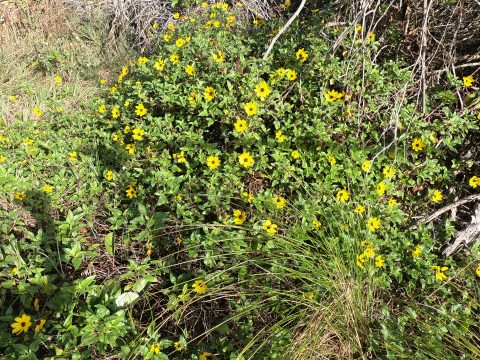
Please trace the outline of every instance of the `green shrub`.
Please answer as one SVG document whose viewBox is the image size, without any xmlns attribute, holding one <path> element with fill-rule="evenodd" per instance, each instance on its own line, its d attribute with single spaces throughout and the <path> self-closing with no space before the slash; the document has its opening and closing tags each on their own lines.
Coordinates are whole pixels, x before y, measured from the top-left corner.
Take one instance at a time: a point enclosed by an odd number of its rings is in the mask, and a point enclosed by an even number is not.
<svg viewBox="0 0 480 360">
<path fill-rule="evenodd" d="M 477 114 L 435 107 L 443 95 L 429 101 L 435 114 L 427 118 L 417 110 L 415 98 L 410 97 L 413 74 L 395 62 L 374 63 L 380 47 L 374 36 L 357 29 L 330 27 L 319 37 L 315 11 L 281 37 L 268 61 L 261 61 L 266 43 L 279 27 L 277 22 L 245 24 L 236 18 L 236 9 L 221 3 L 181 17 L 160 35 L 161 45 L 155 54 L 140 57 L 123 68 L 109 93 L 95 102 L 96 117 L 69 128 L 68 118 L 58 115 L 43 138 L 32 128 L 8 129 L 8 141 L 0 142 L 0 154 L 11 153 L 0 165 L 2 190 L 9 206 L 2 209 L 2 288 L 7 309 L 0 325 L 4 333 L 0 348 L 8 358 L 37 356 L 89 358 L 121 353 L 122 357 L 206 359 L 212 355 L 231 359 L 311 358 L 313 354 L 382 357 L 410 356 L 418 351 L 426 337 L 410 345 L 410 337 L 436 325 L 440 329 L 423 354 L 428 358 L 430 349 L 453 348 L 451 354 L 476 346 L 476 336 L 468 333 L 477 316 L 475 272 L 478 250 L 472 262 L 441 259 L 437 247 L 456 233 L 452 222 L 421 224 L 414 230 L 415 219 L 452 199 L 478 190 L 471 178 L 475 175 L 478 154 L 463 162 L 463 152 L 478 131 Z M 56 341 L 45 346 L 46 333 L 29 330 L 24 338 L 10 332 L 16 315 L 33 314 L 35 323 L 48 316 L 45 326 Z M 22 211 L 24 206 L 40 224 L 28 233 Z M 467 97 L 470 87 L 451 77 L 449 87 Z M 339 38 L 342 31 L 346 34 L 335 53 L 327 38 Z M 67 153 L 81 148 L 79 159 L 66 161 Z M 25 231 L 21 235 L 12 230 L 17 223 Z M 44 308 L 36 310 L 35 299 L 41 299 Z M 85 228 L 93 228 L 91 238 L 84 236 Z M 455 316 L 434 316 L 455 310 Z M 14 179 L 25 171 L 24 182 Z M 31 144 L 24 137 L 38 135 Z M 29 166 L 16 169 L 18 161 Z M 31 145 L 41 150 L 32 155 Z M 30 189 L 28 198 L 19 195 Z"/>
</svg>

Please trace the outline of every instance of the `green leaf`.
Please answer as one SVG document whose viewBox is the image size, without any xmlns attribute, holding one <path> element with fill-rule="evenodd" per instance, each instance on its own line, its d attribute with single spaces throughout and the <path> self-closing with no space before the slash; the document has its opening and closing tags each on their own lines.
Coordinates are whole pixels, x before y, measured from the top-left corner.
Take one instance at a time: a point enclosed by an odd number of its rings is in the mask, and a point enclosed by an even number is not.
<svg viewBox="0 0 480 360">
<path fill-rule="evenodd" d="M 135 292 L 125 292 L 119 296 L 115 299 L 115 303 L 117 307 L 123 307 L 131 304 L 136 301 L 139 297 L 139 294 Z"/>
<path fill-rule="evenodd" d="M 105 247 L 108 254 L 113 256 L 114 254 L 114 246 L 113 233 L 110 233 L 105 236 Z"/>
<path fill-rule="evenodd" d="M 75 270 L 78 270 L 80 266 L 82 263 L 82 258 L 76 257 L 72 259 L 71 262 Z"/>
</svg>

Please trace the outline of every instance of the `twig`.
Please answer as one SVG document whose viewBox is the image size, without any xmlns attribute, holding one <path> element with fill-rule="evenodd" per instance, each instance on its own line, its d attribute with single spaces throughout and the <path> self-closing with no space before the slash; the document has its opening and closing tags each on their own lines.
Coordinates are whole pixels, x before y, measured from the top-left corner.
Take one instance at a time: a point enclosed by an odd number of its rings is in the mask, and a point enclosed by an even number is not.
<svg viewBox="0 0 480 360">
<path fill-rule="evenodd" d="M 444 213 L 449 211 L 457 207 L 466 203 L 471 202 L 478 200 L 480 200 L 480 194 L 474 194 L 462 199 L 457 201 L 438 210 L 436 212 L 429 216 L 425 218 L 419 220 L 419 223 L 427 223 L 437 218 Z M 417 224 L 410 229 L 414 229 L 418 228 Z"/>
<path fill-rule="evenodd" d="M 297 10 L 272 40 L 263 57 L 263 61 L 265 61 L 268 57 L 273 48 L 274 45 L 278 39 L 288 28 L 291 24 L 298 16 L 302 10 L 306 2 L 306 0 L 302 0 Z"/>
</svg>

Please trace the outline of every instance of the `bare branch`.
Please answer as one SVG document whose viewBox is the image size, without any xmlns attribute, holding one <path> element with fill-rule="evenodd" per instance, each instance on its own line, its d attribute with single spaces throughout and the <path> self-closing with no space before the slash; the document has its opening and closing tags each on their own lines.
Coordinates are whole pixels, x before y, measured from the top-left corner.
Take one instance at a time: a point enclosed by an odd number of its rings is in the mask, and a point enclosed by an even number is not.
<svg viewBox="0 0 480 360">
<path fill-rule="evenodd" d="M 302 10 L 305 5 L 306 1 L 307 0 L 302 0 L 302 1 L 295 13 L 292 16 L 272 40 L 263 57 L 264 62 L 268 57 L 273 48 L 274 45 L 278 39 L 288 28 L 292 23 L 298 16 Z"/>
</svg>

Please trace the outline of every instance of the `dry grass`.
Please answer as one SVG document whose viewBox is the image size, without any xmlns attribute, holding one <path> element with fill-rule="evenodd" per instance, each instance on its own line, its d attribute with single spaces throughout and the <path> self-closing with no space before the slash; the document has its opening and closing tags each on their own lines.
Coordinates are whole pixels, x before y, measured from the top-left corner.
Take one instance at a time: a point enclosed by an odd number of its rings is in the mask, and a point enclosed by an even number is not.
<svg viewBox="0 0 480 360">
<path fill-rule="evenodd" d="M 367 337 L 373 320 L 377 313 L 377 308 L 379 300 L 372 284 L 359 283 L 345 272 L 337 271 L 337 280 L 331 280 L 330 296 L 328 301 L 322 302 L 321 307 L 317 304 L 312 309 L 312 316 L 298 326 L 288 357 L 290 359 L 300 360 L 323 359 L 355 359 L 368 357 L 365 347 L 368 341 Z"/>
<path fill-rule="evenodd" d="M 153 40 L 155 31 L 151 28 L 155 22 L 158 26 L 158 32 L 169 23 L 174 21 L 174 13 L 178 12 L 183 13 L 185 9 L 181 6 L 192 5 L 188 7 L 188 13 L 191 14 L 195 12 L 195 7 L 194 2 L 180 4 L 172 8 L 172 2 L 167 0 L 65 0 L 75 11 L 80 17 L 90 17 L 94 14 L 100 12 L 110 25 L 109 37 L 113 42 L 118 35 L 128 36 L 131 40 L 132 46 L 142 52 L 148 51 L 153 48 L 155 44 Z M 241 0 L 243 7 L 245 18 L 255 18 L 270 19 L 276 16 L 280 15 L 280 8 L 278 3 L 273 0 Z M 206 1 L 209 3 L 215 3 L 221 1 Z"/>
<path fill-rule="evenodd" d="M 121 42 L 113 44 L 107 42 L 108 26 L 100 17 L 94 14 L 88 19 L 81 19 L 75 13 L 63 0 L 29 0 L 0 2 L 0 14 L 4 14 L 0 21 L 0 98 L 0 119 L 10 124 L 15 118 L 27 120 L 32 117 L 32 107 L 39 106 L 44 112 L 48 108 L 61 107 L 64 112 L 71 112 L 87 104 L 98 91 L 100 78 L 111 78 L 111 69 L 117 68 L 126 60 L 125 56 L 127 52 L 125 44 Z M 62 86 L 55 85 L 54 77 L 58 75 L 62 77 Z M 8 99 L 12 95 L 16 96 L 14 100 Z"/>
</svg>

